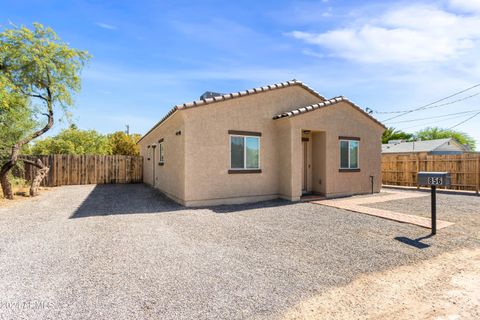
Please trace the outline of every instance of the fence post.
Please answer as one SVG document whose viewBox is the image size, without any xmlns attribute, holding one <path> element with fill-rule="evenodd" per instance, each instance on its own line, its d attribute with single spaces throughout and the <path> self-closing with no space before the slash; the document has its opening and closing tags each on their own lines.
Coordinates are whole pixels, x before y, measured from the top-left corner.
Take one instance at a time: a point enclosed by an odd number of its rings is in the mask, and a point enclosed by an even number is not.
<svg viewBox="0 0 480 320">
<path fill-rule="evenodd" d="M 416 160 L 416 170 L 417 176 L 419 171 L 420 171 L 419 160 L 419 154 L 417 153 L 415 154 Z M 417 190 L 421 188 L 420 187 L 417 182 Z M 415 183 L 417 181 L 416 179 Z"/>
<path fill-rule="evenodd" d="M 476 182 L 476 193 L 477 197 L 479 195 L 480 183 L 480 154 L 477 154 L 476 157 L 476 168 L 475 172 Z"/>
</svg>

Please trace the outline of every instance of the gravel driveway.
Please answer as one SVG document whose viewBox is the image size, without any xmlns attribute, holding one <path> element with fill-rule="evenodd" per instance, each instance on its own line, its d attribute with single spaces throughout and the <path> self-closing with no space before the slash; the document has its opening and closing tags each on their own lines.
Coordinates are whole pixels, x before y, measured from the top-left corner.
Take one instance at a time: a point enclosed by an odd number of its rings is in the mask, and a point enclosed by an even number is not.
<svg viewBox="0 0 480 320">
<path fill-rule="evenodd" d="M 431 247 L 419 249 L 393 239 L 400 236 L 414 239 L 429 234 L 426 229 L 333 208 L 305 203 L 291 203 L 279 200 L 250 205 L 223 206 L 197 209 L 186 209 L 172 202 L 148 187 L 140 185 L 73 186 L 56 188 L 43 193 L 40 197 L 14 204 L 0 209 L 0 319 L 206 319 L 278 319 L 291 307 L 330 288 L 347 284 L 362 273 L 377 271 L 426 259 L 460 247 L 477 246 L 478 239 L 461 232 L 461 242 L 453 232 L 440 232 L 436 237 L 423 240 Z"/>
<path fill-rule="evenodd" d="M 470 242 L 477 238 L 477 242 L 480 246 L 480 197 L 473 194 L 469 195 L 463 194 L 445 193 L 440 190 L 437 194 L 437 219 L 443 220 L 456 223 L 454 225 L 438 232 L 446 234 L 450 234 L 458 241 L 465 241 Z M 374 208 L 390 210 L 429 218 L 431 215 L 431 200 L 430 191 L 426 190 L 418 191 L 426 196 L 413 199 L 405 199 L 393 201 L 388 201 L 365 205 L 365 206 Z M 387 189 L 391 192 L 405 192 L 397 189 Z"/>
</svg>

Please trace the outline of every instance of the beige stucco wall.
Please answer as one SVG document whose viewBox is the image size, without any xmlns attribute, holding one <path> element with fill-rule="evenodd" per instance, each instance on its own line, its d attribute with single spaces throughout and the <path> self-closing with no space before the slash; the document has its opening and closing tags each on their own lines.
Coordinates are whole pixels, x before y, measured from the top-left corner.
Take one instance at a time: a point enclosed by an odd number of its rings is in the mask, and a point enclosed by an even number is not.
<svg viewBox="0 0 480 320">
<path fill-rule="evenodd" d="M 370 176 L 374 176 L 374 191 L 379 192 L 381 185 L 381 138 L 384 128 L 374 122 L 347 102 L 340 102 L 338 104 L 296 116 L 289 119 L 283 119 L 275 121 L 290 121 L 293 141 L 301 141 L 302 129 L 313 130 L 314 134 L 313 142 L 315 147 L 314 160 L 313 189 L 323 193 L 328 197 L 366 193 L 371 191 L 371 180 Z M 351 136 L 360 138 L 359 157 L 360 172 L 339 172 L 339 159 L 340 155 L 339 136 Z M 293 151 L 292 182 L 293 186 L 292 199 L 299 199 L 301 192 L 301 142 L 293 145 Z"/>
<path fill-rule="evenodd" d="M 258 201 L 280 197 L 292 200 L 299 200 L 302 190 L 302 130 L 310 130 L 308 147 L 309 153 L 308 190 L 332 196 L 366 193 L 371 189 L 370 174 L 375 177 L 375 192 L 380 191 L 381 135 L 384 129 L 348 103 L 344 102 L 290 118 L 272 120 L 274 115 L 300 107 L 320 102 L 321 98 L 296 85 L 284 88 L 178 111 L 144 138 L 140 143 L 141 152 L 145 159 L 144 174 L 145 182 L 156 187 L 178 202 L 188 206 L 197 206 Z M 230 149 L 229 130 L 260 132 L 260 161 L 261 173 L 239 174 L 229 174 L 230 164 Z M 339 136 L 354 136 L 360 138 L 360 172 L 339 172 Z M 158 146 L 154 180 L 152 160 L 148 160 L 147 145 L 157 143 L 160 138 L 165 138 L 165 166 L 158 166 Z M 174 134 L 179 130 L 183 131 L 180 137 Z"/>
<path fill-rule="evenodd" d="M 182 203 L 185 196 L 185 129 L 183 116 L 182 112 L 177 112 L 142 139 L 139 144 L 141 154 L 144 158 L 144 182 L 158 189 L 176 201 Z M 164 166 L 159 165 L 159 151 L 158 142 L 162 137 L 164 140 Z M 148 152 L 147 145 L 155 145 L 155 154 Z M 176 135 L 177 131 L 181 131 L 181 135 Z"/>
<path fill-rule="evenodd" d="M 312 165 L 313 169 L 312 174 L 312 191 L 316 193 L 322 194 L 326 194 L 326 154 L 327 156 L 326 147 L 326 132 L 312 132 Z"/>
<path fill-rule="evenodd" d="M 289 197 L 292 185 L 289 179 L 285 180 L 280 168 L 288 168 L 291 155 L 286 151 L 285 144 L 289 144 L 290 132 L 289 123 L 276 125 L 272 117 L 277 114 L 302 106 L 320 102 L 320 98 L 312 94 L 299 86 L 293 86 L 262 93 L 224 101 L 205 106 L 184 110 L 186 130 L 186 145 L 185 200 L 188 205 L 198 205 L 222 203 L 232 203 L 261 200 L 285 195 Z M 228 130 L 236 130 L 261 132 L 260 147 L 260 165 L 263 173 L 243 174 L 229 174 L 230 162 L 230 146 Z"/>
</svg>

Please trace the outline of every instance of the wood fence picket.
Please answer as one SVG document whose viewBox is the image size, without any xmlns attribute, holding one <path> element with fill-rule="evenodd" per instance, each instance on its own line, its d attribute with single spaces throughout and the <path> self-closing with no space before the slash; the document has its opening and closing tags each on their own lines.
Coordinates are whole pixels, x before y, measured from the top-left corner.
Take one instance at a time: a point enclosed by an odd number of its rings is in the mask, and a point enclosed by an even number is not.
<svg viewBox="0 0 480 320">
<path fill-rule="evenodd" d="M 42 186 L 50 187 L 66 185 L 120 183 L 141 183 L 143 174 L 143 157 L 139 156 L 109 155 L 105 156 L 93 155 L 44 155 L 40 156 L 27 156 L 25 157 L 33 160 L 39 158 L 46 165 L 50 167 L 49 175 L 42 181 Z M 31 181 L 34 176 L 37 168 L 26 163 L 23 172 L 15 172 L 15 175 L 25 179 Z"/>
<path fill-rule="evenodd" d="M 410 154 L 382 155 L 382 183 L 386 185 L 417 186 L 417 172 L 422 171 L 445 171 L 450 173 L 452 181 L 452 185 L 448 189 L 476 191 L 478 195 L 480 188 L 480 153 L 467 153 L 456 155 L 429 155 L 425 153 Z"/>
</svg>

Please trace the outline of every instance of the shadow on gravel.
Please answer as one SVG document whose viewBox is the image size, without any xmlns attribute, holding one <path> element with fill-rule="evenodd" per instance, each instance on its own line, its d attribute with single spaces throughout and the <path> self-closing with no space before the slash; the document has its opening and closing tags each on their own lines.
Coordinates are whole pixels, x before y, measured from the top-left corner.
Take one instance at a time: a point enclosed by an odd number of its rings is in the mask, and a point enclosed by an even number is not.
<svg viewBox="0 0 480 320">
<path fill-rule="evenodd" d="M 295 202 L 291 202 L 283 199 L 274 199 L 276 200 L 271 200 L 252 203 L 243 204 L 227 205 L 221 205 L 208 207 L 198 208 L 199 209 L 207 209 L 212 211 L 216 213 L 231 213 L 243 211 L 267 208 L 283 207 L 291 205 L 296 204 Z"/>
<path fill-rule="evenodd" d="M 294 204 L 295 203 L 280 199 L 246 204 L 228 205 L 224 205 L 205 207 L 187 208 L 173 201 L 157 190 L 144 184 L 107 184 L 103 185 L 97 185 L 77 209 L 73 213 L 69 218 L 79 218 L 95 216 L 102 216 L 128 214 L 143 214 L 150 213 L 155 214 L 173 212 L 183 210 L 209 210 L 215 213 L 219 213 L 223 214 L 265 208 L 281 207 Z"/>
<path fill-rule="evenodd" d="M 412 239 L 405 237 L 395 237 L 394 239 L 405 244 L 412 246 L 419 249 L 424 249 L 430 247 L 430 245 L 421 242 L 422 240 L 427 239 L 432 237 L 431 233 L 430 235 L 425 236 L 414 239 Z"/>
<path fill-rule="evenodd" d="M 154 189 L 144 184 L 107 184 L 103 185 L 97 185 L 77 209 L 69 218 L 81 218 L 85 217 L 130 214 L 161 213 L 172 212 L 185 209 L 185 208 L 171 200 L 161 193 Z"/>
</svg>

